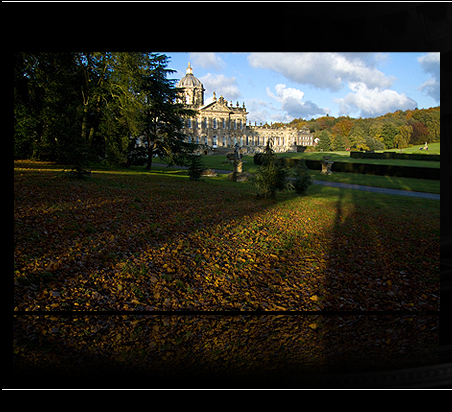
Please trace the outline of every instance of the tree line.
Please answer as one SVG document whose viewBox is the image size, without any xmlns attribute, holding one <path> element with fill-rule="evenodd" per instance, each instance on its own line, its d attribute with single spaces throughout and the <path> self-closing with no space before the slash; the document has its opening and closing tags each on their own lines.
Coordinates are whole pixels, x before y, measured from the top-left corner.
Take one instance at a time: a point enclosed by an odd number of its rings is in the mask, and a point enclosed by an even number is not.
<svg viewBox="0 0 452 412">
<path fill-rule="evenodd" d="M 182 163 L 197 148 L 195 144 L 186 143 L 182 131 L 182 117 L 197 114 L 176 101 L 178 90 L 175 86 L 176 81 L 167 77 L 175 71 L 167 68 L 168 56 L 147 52 L 14 52 L 14 158 L 53 161 L 64 164 L 71 164 L 78 168 L 85 167 L 89 162 L 105 160 L 112 164 L 130 164 L 139 151 L 147 157 L 147 168 L 151 169 L 152 159 L 155 155 L 168 158 L 174 163 Z M 137 140 L 140 135 L 145 145 L 137 147 Z"/>
<path fill-rule="evenodd" d="M 431 108 L 408 110 L 404 111 L 400 110 L 373 118 L 361 118 L 357 119 L 346 116 L 337 117 L 325 116 L 309 120 L 298 118 L 286 125 L 299 128 L 308 127 L 314 135 L 314 139 L 319 138 L 318 149 L 338 151 L 349 149 L 360 150 L 369 150 L 400 149 L 414 145 L 422 145 L 426 143 L 440 142 L 440 106 Z M 276 122 L 273 127 L 280 127 L 285 125 Z"/>
</svg>

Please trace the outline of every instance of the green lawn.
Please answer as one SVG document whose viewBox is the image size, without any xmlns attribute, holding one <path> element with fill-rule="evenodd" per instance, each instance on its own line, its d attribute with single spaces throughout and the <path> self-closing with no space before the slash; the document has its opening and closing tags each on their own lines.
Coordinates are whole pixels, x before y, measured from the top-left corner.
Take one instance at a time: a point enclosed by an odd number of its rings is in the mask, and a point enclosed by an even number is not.
<svg viewBox="0 0 452 412">
<path fill-rule="evenodd" d="M 310 174 L 313 180 L 319 180 L 354 184 L 379 187 L 393 189 L 414 191 L 432 193 L 440 193 L 440 180 L 435 180 L 405 178 L 390 176 L 366 175 L 350 173 L 341 173 L 335 172 L 331 175 L 322 175 L 317 171 L 310 170 Z"/>
<path fill-rule="evenodd" d="M 412 167 L 419 167 L 440 168 L 440 162 L 436 161 L 405 160 L 393 159 L 365 159 L 351 158 L 349 152 L 314 152 L 310 153 L 286 153 L 280 154 L 277 156 L 292 158 L 301 158 L 315 160 L 322 160 L 324 156 L 331 156 L 331 160 L 335 162 L 346 162 L 370 164 L 375 164 L 390 165 Z"/>
<path fill-rule="evenodd" d="M 429 151 L 419 150 L 419 148 L 425 146 L 423 145 L 418 145 L 402 149 L 402 153 L 406 153 L 411 154 L 411 153 L 418 154 L 423 154 L 427 155 L 432 154 L 440 154 L 440 142 L 436 142 L 438 143 L 432 143 L 428 144 Z M 391 152 L 400 152 L 400 149 L 386 149 L 383 151 L 375 151 L 378 152 L 382 152 L 386 151 Z"/>
<path fill-rule="evenodd" d="M 309 172 L 314 180 L 324 180 L 336 182 L 357 184 L 394 189 L 416 191 L 434 193 L 440 193 L 440 181 L 421 179 L 403 178 L 397 177 L 370 175 L 365 175 L 349 173 L 338 173 L 336 172 L 329 176 L 321 175 L 316 169 Z M 233 171 L 233 165 L 228 162 L 225 164 L 225 156 L 204 156 L 203 161 L 206 167 L 214 169 Z M 258 166 L 254 164 L 253 156 L 243 156 L 243 171 L 255 174 L 258 170 Z M 435 167 L 439 167 L 440 162 L 389 160 L 385 162 L 397 162 L 402 165 L 408 163 L 423 164 L 434 164 Z M 343 154 L 347 152 L 339 152 L 335 154 L 340 161 L 362 160 L 360 159 L 351 159 Z M 306 158 L 317 158 L 321 159 L 324 153 L 309 153 L 304 156 Z M 288 153 L 279 155 L 288 157 L 297 156 L 300 158 L 302 154 Z M 367 162 L 372 164 L 372 160 L 378 161 L 376 159 L 365 159 L 363 160 L 371 160 Z M 162 161 L 156 160 L 157 163 Z"/>
</svg>

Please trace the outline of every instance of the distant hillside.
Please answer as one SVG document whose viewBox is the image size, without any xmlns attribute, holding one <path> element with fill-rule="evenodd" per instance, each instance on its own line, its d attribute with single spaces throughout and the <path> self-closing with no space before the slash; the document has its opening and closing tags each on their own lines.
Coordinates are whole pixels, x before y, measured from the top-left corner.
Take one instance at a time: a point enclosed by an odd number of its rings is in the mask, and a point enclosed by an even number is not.
<svg viewBox="0 0 452 412">
<path fill-rule="evenodd" d="M 280 127 L 288 125 L 296 128 L 308 127 L 319 140 L 319 146 L 325 150 L 344 150 L 349 148 L 369 150 L 396 149 L 404 148 L 409 146 L 440 141 L 440 106 L 427 109 L 401 110 L 372 118 L 361 118 L 357 119 L 343 116 L 337 118 L 330 116 L 326 116 L 315 119 L 307 120 L 299 118 L 287 124 L 275 123 L 271 127 Z"/>
</svg>

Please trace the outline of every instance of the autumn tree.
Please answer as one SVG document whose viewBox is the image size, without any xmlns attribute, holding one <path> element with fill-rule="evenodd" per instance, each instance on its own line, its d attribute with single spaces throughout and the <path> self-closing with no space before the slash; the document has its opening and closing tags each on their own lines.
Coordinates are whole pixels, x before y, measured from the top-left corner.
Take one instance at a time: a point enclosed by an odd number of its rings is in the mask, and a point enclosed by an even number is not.
<svg viewBox="0 0 452 412">
<path fill-rule="evenodd" d="M 422 144 L 428 141 L 429 135 L 429 131 L 426 126 L 422 123 L 417 121 L 411 122 L 412 132 L 410 139 L 410 144 L 415 145 Z"/>
<path fill-rule="evenodd" d="M 412 118 L 423 124 L 427 128 L 428 132 L 428 139 L 433 142 L 440 140 L 440 110 L 439 106 L 434 108 L 430 108 L 421 110 L 415 110 L 412 114 Z"/>
<path fill-rule="evenodd" d="M 368 135 L 366 135 L 365 138 L 365 144 L 368 146 L 369 150 L 384 150 L 385 148 L 384 144 L 376 139 Z"/>
<path fill-rule="evenodd" d="M 398 133 L 394 138 L 394 147 L 399 149 L 408 147 L 410 139 L 410 137 L 412 133 L 412 127 L 408 125 L 398 126 Z"/>
<path fill-rule="evenodd" d="M 386 121 L 388 122 L 385 122 L 382 128 L 382 132 L 383 144 L 384 142 L 386 149 L 390 149 L 394 148 L 394 139 L 397 134 L 398 134 L 398 130 L 394 123 L 390 121 Z"/>
<path fill-rule="evenodd" d="M 384 123 L 379 120 L 374 120 L 376 121 L 373 121 L 369 128 L 369 136 L 377 140 L 378 141 L 383 143 L 383 127 Z M 384 150 L 384 146 L 383 144 L 383 148 Z"/>
<path fill-rule="evenodd" d="M 332 135 L 331 138 L 331 146 L 332 150 L 337 151 L 344 151 L 347 149 L 346 148 L 343 135 L 338 134 L 336 135 Z"/>
<path fill-rule="evenodd" d="M 352 128 L 349 135 L 349 139 L 351 143 L 351 146 L 357 149 L 358 150 L 370 150 L 370 149 L 366 142 L 366 134 L 363 128 L 359 124 L 355 124 Z"/>
<path fill-rule="evenodd" d="M 353 122 L 348 119 L 343 119 L 336 123 L 332 128 L 332 134 L 335 136 L 342 136 L 343 139 L 342 139 L 345 146 L 347 148 L 351 146 L 351 143 L 348 137 L 351 129 L 353 126 Z"/>
</svg>

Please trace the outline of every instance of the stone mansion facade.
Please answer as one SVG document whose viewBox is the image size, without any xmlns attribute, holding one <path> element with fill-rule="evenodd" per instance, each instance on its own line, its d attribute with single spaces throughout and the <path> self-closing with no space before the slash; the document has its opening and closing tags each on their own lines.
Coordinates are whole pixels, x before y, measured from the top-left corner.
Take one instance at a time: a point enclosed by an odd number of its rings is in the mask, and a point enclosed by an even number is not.
<svg viewBox="0 0 452 412">
<path fill-rule="evenodd" d="M 213 91 L 213 102 L 204 105 L 204 88 L 201 82 L 193 75 L 193 71 L 189 62 L 186 74 L 176 86 L 183 90 L 180 99 L 187 107 L 198 111 L 197 117 L 185 119 L 184 131 L 190 141 L 204 146 L 204 153 L 219 151 L 220 148 L 233 148 L 237 143 L 244 154 L 249 153 L 257 153 L 262 151 L 270 138 L 273 138 L 273 149 L 277 152 L 296 151 L 296 146 L 314 146 L 314 135 L 306 127 L 300 130 L 291 127 L 273 128 L 268 125 L 247 125 L 246 110 L 245 103 L 240 107 L 238 101 L 234 107 L 232 100 L 229 104 L 221 95 L 218 99 Z"/>
</svg>

